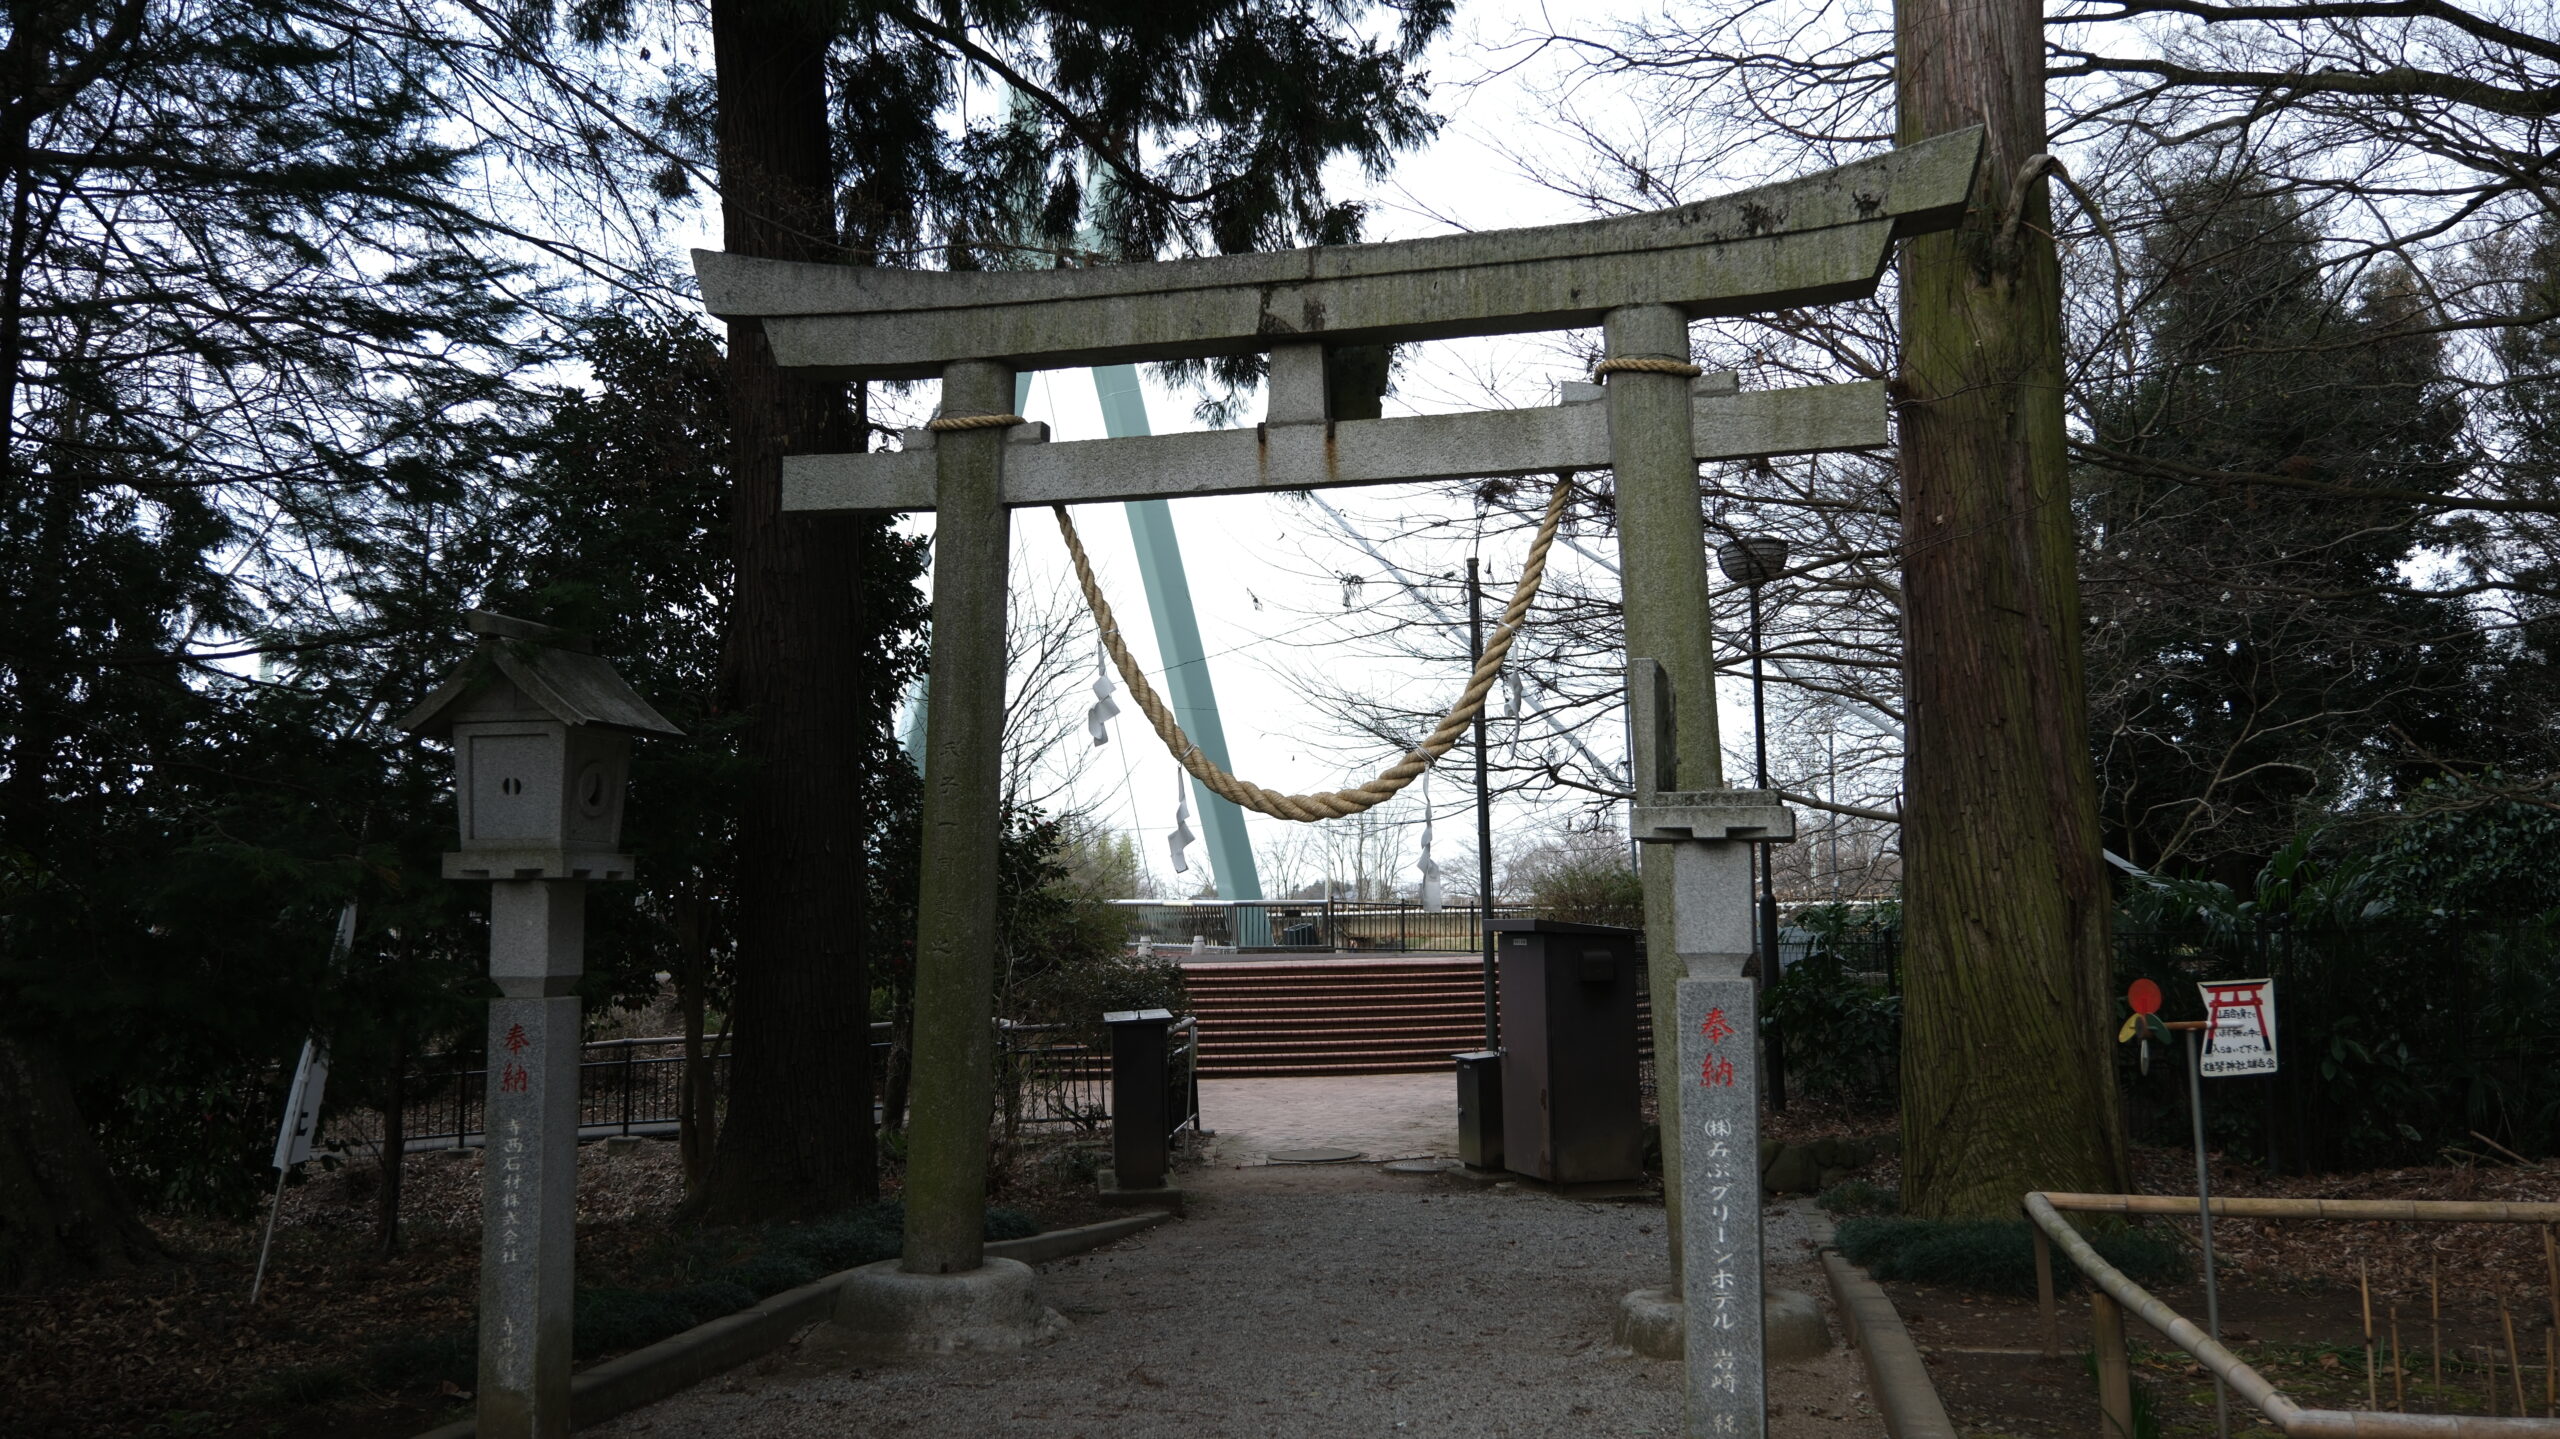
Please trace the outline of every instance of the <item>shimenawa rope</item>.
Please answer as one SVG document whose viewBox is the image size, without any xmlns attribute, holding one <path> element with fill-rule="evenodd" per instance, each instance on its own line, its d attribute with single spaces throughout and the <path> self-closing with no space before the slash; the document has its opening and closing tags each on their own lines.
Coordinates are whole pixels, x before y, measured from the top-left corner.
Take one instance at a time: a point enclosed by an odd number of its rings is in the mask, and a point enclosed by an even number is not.
<svg viewBox="0 0 2560 1439">
<path fill-rule="evenodd" d="M 1700 377 L 1704 372 L 1700 367 L 1686 361 L 1666 357 L 1646 356 L 1627 356 L 1606 359 L 1599 363 L 1592 372 L 1594 381 L 1603 381 L 1608 374 L 1624 372 L 1663 374 L 1691 378 Z"/>
<path fill-rule="evenodd" d="M 1008 428 L 1028 423 L 1023 416 L 1008 414 L 979 414 L 977 415 L 941 416 L 928 420 L 924 428 L 930 431 L 947 432 L 997 428 Z"/>
<path fill-rule="evenodd" d="M 1569 476 L 1559 476 L 1517 586 L 1461 696 L 1432 734 L 1394 765 L 1360 787 L 1310 795 L 1283 795 L 1233 776 L 1210 761 L 1184 731 L 1141 672 L 1127 648 L 1065 506 L 1053 507 L 1087 603 L 1095 618 L 1106 649 L 1134 699 L 1180 764 L 1212 792 L 1253 811 L 1283 819 L 1308 822 L 1360 813 L 1395 795 L 1452 748 L 1482 705 L 1540 587 L 1548 554 L 1573 489 Z"/>
</svg>

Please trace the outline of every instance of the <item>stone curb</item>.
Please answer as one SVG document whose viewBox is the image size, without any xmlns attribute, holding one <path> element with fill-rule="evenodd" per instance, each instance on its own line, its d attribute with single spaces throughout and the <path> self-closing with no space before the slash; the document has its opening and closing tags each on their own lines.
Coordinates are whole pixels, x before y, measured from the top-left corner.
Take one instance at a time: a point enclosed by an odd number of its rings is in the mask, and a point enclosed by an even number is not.
<svg viewBox="0 0 2560 1439">
<path fill-rule="evenodd" d="M 1956 1433 L 1916 1346 L 1884 1291 L 1864 1272 L 1827 1247 L 1820 1256 L 1849 1340 L 1857 1347 L 1875 1400 L 1891 1439 L 1956 1439 Z"/>
<path fill-rule="evenodd" d="M 592 1425 L 662 1399 L 782 1346 L 798 1331 L 832 1316 L 838 1289 L 854 1271 L 848 1270 L 770 1297 L 747 1309 L 711 1321 L 580 1372 L 571 1380 L 571 1411 L 575 1426 Z M 984 1246 L 987 1256 L 1038 1264 L 1094 1249 L 1158 1225 L 1175 1216 L 1166 1211 L 1152 1211 Z M 420 1434 L 416 1439 L 474 1439 L 477 1420 L 466 1418 Z"/>
</svg>

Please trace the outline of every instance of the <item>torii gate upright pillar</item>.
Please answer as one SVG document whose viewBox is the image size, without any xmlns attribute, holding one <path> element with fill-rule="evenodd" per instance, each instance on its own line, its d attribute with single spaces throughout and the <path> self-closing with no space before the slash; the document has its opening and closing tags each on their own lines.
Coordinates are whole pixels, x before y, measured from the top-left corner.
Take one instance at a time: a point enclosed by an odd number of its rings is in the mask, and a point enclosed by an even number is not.
<svg viewBox="0 0 2560 1439">
<path fill-rule="evenodd" d="M 936 1275 L 976 1270 L 981 1265 L 988 1122 L 993 1108 L 993 975 L 997 916 L 989 895 L 1000 843 L 1010 526 L 1002 490 L 1007 430 L 993 427 L 943 431 L 935 443 L 936 526 L 918 910 L 914 1054 L 903 1270 Z M 1015 388 L 1012 367 L 988 361 L 962 361 L 944 369 L 943 417 L 1009 414 Z"/>
<path fill-rule="evenodd" d="M 1654 659 L 1664 667 L 1680 718 L 1668 760 L 1680 788 L 1702 790 L 1722 787 L 1721 748 L 1716 706 L 1705 542 L 1699 502 L 1689 378 L 1672 373 L 1623 370 L 1610 374 L 1606 397 L 1610 450 L 1616 485 L 1626 654 Z M 1666 944 L 1648 943 L 1648 989 L 1657 1027 L 1655 1051 L 1660 1140 L 1665 1176 L 1681 1175 L 1682 1128 L 1673 1109 L 1679 1078 L 1677 1047 L 1660 1032 L 1666 1018 L 1676 1013 L 1676 984 L 1683 972 Z M 1612 311 L 1602 327 L 1608 359 L 1689 359 L 1688 319 L 1674 306 L 1644 304 Z M 1673 932 L 1671 856 L 1647 845 L 1641 851 L 1646 934 L 1659 937 Z M 1675 1294 L 1683 1266 L 1683 1186 L 1665 1184 L 1666 1221 Z"/>
</svg>

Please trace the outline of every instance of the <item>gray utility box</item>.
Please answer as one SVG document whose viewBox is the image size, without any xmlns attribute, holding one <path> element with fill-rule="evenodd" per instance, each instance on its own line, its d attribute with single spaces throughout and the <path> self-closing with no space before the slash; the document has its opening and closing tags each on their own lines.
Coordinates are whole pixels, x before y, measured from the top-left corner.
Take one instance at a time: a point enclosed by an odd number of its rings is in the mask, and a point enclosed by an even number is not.
<svg viewBox="0 0 2560 1439">
<path fill-rule="evenodd" d="M 1512 1171 L 1558 1184 L 1640 1179 L 1644 1147 L 1638 1055 L 1638 996 L 1645 979 L 1632 929 L 1517 918 L 1491 922 L 1498 944 L 1498 989 L 1502 1043 L 1502 1163 Z"/>
</svg>

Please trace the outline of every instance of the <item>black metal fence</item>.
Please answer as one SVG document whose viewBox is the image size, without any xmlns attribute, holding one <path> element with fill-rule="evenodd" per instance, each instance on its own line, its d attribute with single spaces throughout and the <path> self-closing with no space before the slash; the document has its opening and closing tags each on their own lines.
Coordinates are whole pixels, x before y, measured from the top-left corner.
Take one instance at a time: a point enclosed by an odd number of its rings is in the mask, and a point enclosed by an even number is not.
<svg viewBox="0 0 2560 1439">
<path fill-rule="evenodd" d="M 1103 1134 L 1112 1120 L 1110 1051 L 1097 1027 L 1056 1024 L 1034 1025 L 1005 1022 L 999 1025 L 998 1062 L 999 1124 L 1008 1143 L 1027 1131 L 1065 1131 L 1088 1137 Z M 1199 1026 L 1196 1017 L 1183 1016 L 1170 1025 L 1166 1071 L 1168 1139 L 1199 1129 Z"/>
<path fill-rule="evenodd" d="M 1109 1121 L 1110 1064 L 1108 1050 L 1095 1042 L 1089 1027 L 1061 1024 L 1020 1024 L 1007 1021 L 998 1023 L 998 1109 L 1002 1135 L 1009 1143 L 1025 1130 L 1064 1129 L 1083 1135 L 1097 1135 Z"/>
<path fill-rule="evenodd" d="M 1089 1136 L 1101 1133 L 1111 1120 L 1109 1053 L 1097 1038 L 1098 1026 L 998 1024 L 998 1123 L 1008 1141 L 1030 1130 L 1065 1130 Z M 579 1109 L 580 1138 L 673 1135 L 678 1131 L 683 1079 L 683 1039 L 654 1037 L 597 1041 L 582 1045 Z M 482 1144 L 487 1064 L 480 1051 L 460 1051 L 433 1059 L 409 1076 L 403 1147 L 412 1152 Z M 1198 1020 L 1185 1016 L 1172 1025 L 1167 1073 L 1170 1137 L 1199 1128 Z M 380 1146 L 382 1115 L 370 1110 L 336 1113 L 328 1123 L 326 1140 L 342 1148 L 360 1151 Z M 885 1075 L 890 1025 L 872 1025 L 873 1073 Z M 727 1094 L 729 1055 L 724 1047 L 710 1054 L 715 1095 Z"/>
<path fill-rule="evenodd" d="M 1292 901 L 1119 902 L 1131 918 L 1131 938 L 1162 948 L 1180 949 L 1196 941 L 1208 948 L 1279 951 L 1474 952 L 1482 948 L 1483 915 L 1473 902 L 1451 903 L 1438 910 L 1426 910 L 1416 901 L 1336 900 Z M 1533 906 L 1496 903 L 1493 907 L 1494 918 L 1529 917 L 1538 912 Z"/>
<path fill-rule="evenodd" d="M 1187 1130 L 1195 1134 L 1200 1132 L 1198 1063 L 1200 1050 L 1200 1031 L 1196 1016 L 1183 1016 L 1171 1026 L 1166 1080 L 1168 1088 L 1168 1139 L 1178 1139 Z"/>
<path fill-rule="evenodd" d="M 2162 984 L 2171 1019 L 2201 1013 L 2197 981 L 2274 978 L 2280 1070 L 2275 1075 L 2219 1078 L 2206 1086 L 2206 1115 L 2211 1137 L 2284 1171 L 2441 1161 L 2450 1153 L 2494 1157 L 2477 1133 L 2533 1156 L 2560 1153 L 2560 937 L 2549 925 L 2487 925 L 2419 921 L 2377 923 L 2344 930 L 2130 931 L 2116 935 L 2116 993 L 2141 976 Z M 2140 1075 L 2132 1045 L 2118 1047 L 2129 1123 L 2137 1137 L 2177 1143 L 2189 1133 L 2179 1058 Z"/>
<path fill-rule="evenodd" d="M 680 1036 L 597 1040 L 582 1045 L 579 1082 L 579 1134 L 584 1139 L 623 1135 L 660 1136 L 677 1134 L 682 1095 L 684 1042 Z M 409 1099 L 403 1116 L 404 1149 L 412 1152 L 481 1144 L 485 1138 L 486 1061 L 484 1052 L 470 1049 L 437 1057 L 411 1073 L 406 1085 Z M 326 1129 L 329 1142 L 359 1150 L 380 1145 L 383 1118 L 372 1110 L 333 1114 Z M 715 1041 L 708 1041 L 714 1095 L 726 1097 L 730 1054 Z M 889 1041 L 887 1024 L 874 1024 L 872 1039 L 874 1074 L 884 1073 Z"/>
<path fill-rule="evenodd" d="M 2280 1070 L 2274 1075 L 2221 1078 L 2206 1086 L 2206 1117 L 2213 1142 L 2287 1172 L 2427 1162 L 2494 1151 L 2476 1135 L 2534 1156 L 2560 1151 L 2560 926 L 2411 920 L 2374 922 L 2348 929 L 2117 930 L 2111 996 L 2144 977 L 2162 985 L 2170 1019 L 2200 1014 L 2199 981 L 2274 978 Z M 1819 939 L 1793 960 L 1764 997 L 1763 1020 L 1783 1033 L 1800 1093 L 1811 1079 L 1889 1102 L 1898 1090 L 1901 994 L 1900 935 L 1880 929 Z M 2147 1076 L 2130 1044 L 2114 1047 L 2129 1132 L 2141 1142 L 2181 1143 L 2189 1132 L 2181 1054 L 2155 1054 Z"/>
</svg>

